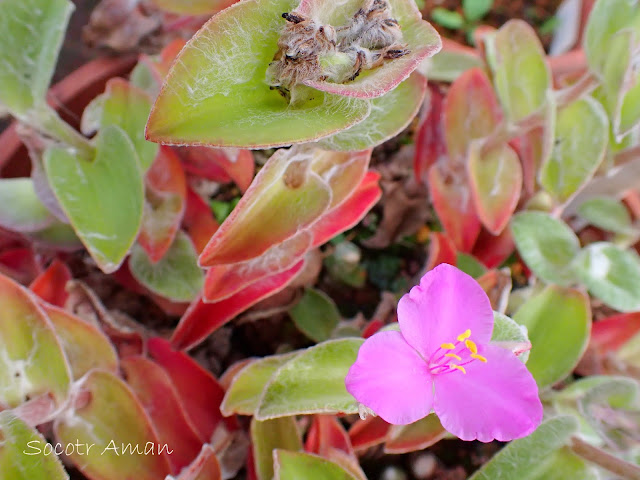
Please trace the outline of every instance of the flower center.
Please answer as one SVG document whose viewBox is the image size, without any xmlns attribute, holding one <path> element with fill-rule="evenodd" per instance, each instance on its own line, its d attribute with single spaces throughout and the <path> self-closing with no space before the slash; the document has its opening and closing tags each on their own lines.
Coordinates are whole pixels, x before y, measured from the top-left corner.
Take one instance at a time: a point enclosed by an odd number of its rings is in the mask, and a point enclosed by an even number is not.
<svg viewBox="0 0 640 480">
<path fill-rule="evenodd" d="M 429 368 L 431 375 L 436 375 L 460 371 L 464 374 L 467 374 L 464 366 L 476 360 L 486 363 L 487 359 L 478 353 L 477 345 L 470 339 L 471 335 L 470 329 L 469 329 L 457 336 L 455 343 L 443 343 L 431 356 L 428 361 Z"/>
</svg>

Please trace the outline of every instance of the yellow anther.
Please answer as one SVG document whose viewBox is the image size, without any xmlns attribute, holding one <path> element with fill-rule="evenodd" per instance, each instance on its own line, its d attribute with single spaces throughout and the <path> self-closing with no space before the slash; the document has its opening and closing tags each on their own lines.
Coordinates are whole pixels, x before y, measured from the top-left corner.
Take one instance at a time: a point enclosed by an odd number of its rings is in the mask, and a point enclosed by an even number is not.
<svg viewBox="0 0 640 480">
<path fill-rule="evenodd" d="M 477 347 L 475 343 L 471 340 L 465 340 L 465 345 L 469 351 L 471 351 L 472 354 L 477 354 Z"/>
<path fill-rule="evenodd" d="M 440 348 L 447 350 L 451 350 L 455 348 L 454 344 L 450 343 L 444 343 L 440 345 Z"/>
<path fill-rule="evenodd" d="M 461 357 L 454 353 L 448 353 L 443 356 L 448 357 L 455 358 L 457 360 L 462 360 Z"/>
<path fill-rule="evenodd" d="M 464 367 L 458 365 L 452 364 L 450 366 L 460 371 L 464 374 L 466 374 L 466 371 Z"/>
<path fill-rule="evenodd" d="M 475 359 L 479 360 L 484 363 L 487 363 L 487 359 L 483 356 L 478 354 L 472 353 L 470 356 Z"/>
<path fill-rule="evenodd" d="M 464 333 L 460 334 L 457 338 L 458 341 L 463 341 L 467 339 L 471 336 L 471 333 L 470 329 L 467 329 Z"/>
</svg>

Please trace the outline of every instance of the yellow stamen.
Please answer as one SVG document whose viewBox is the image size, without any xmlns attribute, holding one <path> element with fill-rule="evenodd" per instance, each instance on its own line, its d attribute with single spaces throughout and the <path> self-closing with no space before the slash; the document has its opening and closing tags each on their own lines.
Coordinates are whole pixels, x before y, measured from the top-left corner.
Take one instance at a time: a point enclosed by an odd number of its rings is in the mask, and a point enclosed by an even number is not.
<svg viewBox="0 0 640 480">
<path fill-rule="evenodd" d="M 452 364 L 450 364 L 450 366 L 460 371 L 464 374 L 466 374 L 466 371 L 464 367 L 458 365 Z"/>
<path fill-rule="evenodd" d="M 471 333 L 470 329 L 467 329 L 464 333 L 460 334 L 457 338 L 458 341 L 463 341 L 467 339 L 471 336 Z"/>
<path fill-rule="evenodd" d="M 465 345 L 469 351 L 471 351 L 472 354 L 477 354 L 477 347 L 475 343 L 471 340 L 465 340 Z"/>
<path fill-rule="evenodd" d="M 447 350 L 451 350 L 455 348 L 454 344 L 450 343 L 444 343 L 440 345 L 440 348 Z"/>
<path fill-rule="evenodd" d="M 487 363 L 487 359 L 485 357 L 478 354 L 472 353 L 470 356 L 475 359 L 479 360 L 484 363 Z"/>
<path fill-rule="evenodd" d="M 462 360 L 461 357 L 456 354 L 452 353 L 448 353 L 443 356 L 448 357 L 455 358 L 457 360 Z"/>
</svg>

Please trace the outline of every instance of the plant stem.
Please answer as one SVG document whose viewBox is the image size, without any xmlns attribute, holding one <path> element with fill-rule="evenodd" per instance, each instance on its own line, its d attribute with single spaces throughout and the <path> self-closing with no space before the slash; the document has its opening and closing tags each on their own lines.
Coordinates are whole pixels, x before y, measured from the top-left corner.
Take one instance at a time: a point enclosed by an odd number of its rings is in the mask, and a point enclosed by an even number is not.
<svg viewBox="0 0 640 480">
<path fill-rule="evenodd" d="M 77 150 L 79 156 L 86 160 L 92 160 L 94 155 L 94 148 L 88 140 L 63 120 L 59 116 L 54 110 L 49 107 L 44 108 L 36 111 L 26 119 L 22 119 L 23 122 L 35 128 L 39 131 L 54 139 L 66 144 Z"/>
<path fill-rule="evenodd" d="M 570 447 L 574 453 L 586 460 L 599 466 L 609 471 L 626 479 L 633 480 L 640 480 L 640 467 L 617 457 L 602 450 L 576 437 L 572 437 Z"/>
</svg>

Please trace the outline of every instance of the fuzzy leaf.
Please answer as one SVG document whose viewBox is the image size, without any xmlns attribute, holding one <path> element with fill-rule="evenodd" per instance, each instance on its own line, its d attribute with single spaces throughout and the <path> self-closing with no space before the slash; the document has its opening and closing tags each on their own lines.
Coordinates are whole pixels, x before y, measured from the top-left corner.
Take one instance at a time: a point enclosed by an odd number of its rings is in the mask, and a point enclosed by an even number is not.
<svg viewBox="0 0 640 480">
<path fill-rule="evenodd" d="M 528 334 L 527 329 L 509 317 L 494 310 L 494 328 L 492 334 L 491 343 L 509 349 L 520 358 L 523 363 L 527 362 L 530 354 L 531 344 Z"/>
<path fill-rule="evenodd" d="M 354 413 L 358 411 L 357 402 L 346 390 L 344 379 L 349 369 L 356 359 L 357 353 L 364 340 L 351 338 L 324 342 L 301 352 L 277 370 L 266 387 L 255 417 L 261 420 L 297 414 L 322 413 Z"/>
<path fill-rule="evenodd" d="M 518 251 L 530 269 L 539 277 L 546 282 L 566 286 L 575 282 L 575 274 L 572 267 L 572 263 L 580 248 L 578 239 L 572 230 L 563 222 L 545 213 L 529 211 L 520 213 L 513 218 L 511 228 Z"/>
<path fill-rule="evenodd" d="M 576 271 L 579 278 L 587 287 L 592 294 L 611 307 L 623 312 L 628 312 L 640 310 L 640 259 L 634 251 L 626 250 L 606 242 L 599 242 L 591 244 L 582 250 L 576 260 Z"/>
<path fill-rule="evenodd" d="M 592 225 L 607 231 L 623 234 L 629 234 L 632 230 L 631 216 L 625 206 L 620 202 L 610 197 L 593 197 L 583 202 L 578 208 L 578 214 Z"/>
<path fill-rule="evenodd" d="M 279 448 L 294 451 L 302 450 L 302 443 L 296 422 L 295 417 L 283 417 L 262 421 L 252 419 L 250 428 L 256 474 L 259 480 L 272 480 L 274 475 L 274 462 L 273 451 Z"/>
<path fill-rule="evenodd" d="M 304 453 L 293 452 L 282 450 L 275 450 L 273 455 L 274 459 L 274 467 L 275 473 L 274 480 L 297 480 L 301 478 L 308 480 L 356 480 L 355 476 L 345 470 L 337 464 L 317 456 Z"/>
<path fill-rule="evenodd" d="M 529 299 L 514 315 L 514 320 L 527 328 L 532 347 L 527 366 L 541 389 L 552 385 L 565 377 L 571 372 L 582 356 L 588 344 L 591 327 L 591 311 L 588 297 L 580 291 L 550 285 L 540 293 Z"/>
<path fill-rule="evenodd" d="M 332 299 L 327 295 L 319 290 L 311 289 L 307 289 L 298 303 L 289 310 L 289 314 L 298 328 L 310 338 L 316 342 L 321 342 L 329 339 L 333 331 L 337 326 L 341 319 L 341 315 Z"/>
<path fill-rule="evenodd" d="M 98 137 L 96 148 L 96 158 L 91 162 L 77 158 L 65 148 L 49 148 L 44 155 L 45 170 L 52 189 L 78 235 L 89 252 L 103 271 L 109 273 L 117 269 L 127 254 L 139 230 L 143 209 L 143 184 L 136 153 L 131 142 L 118 126 L 110 126 L 102 129 Z"/>
<path fill-rule="evenodd" d="M 68 20 L 74 7 L 69 0 L 3 0 L 0 4 L 0 88 L 0 102 L 17 115 L 22 115 L 32 108 L 46 105 L 45 98 L 64 36 Z"/>
<path fill-rule="evenodd" d="M 0 226 L 7 229 L 23 233 L 40 231 L 52 225 L 56 220 L 46 207 L 42 203 L 36 194 L 34 187 L 33 182 L 30 178 L 4 178 L 0 180 L 0 205 L 10 205 L 12 208 L 4 208 L 0 209 Z"/>
<path fill-rule="evenodd" d="M 539 180 L 543 187 L 561 202 L 565 202 L 582 186 L 591 178 L 604 158 L 608 142 L 608 122 L 605 111 L 599 103 L 590 97 L 584 97 L 559 110 L 557 116 L 555 134 L 555 144 L 550 157 L 542 166 L 539 175 Z"/>
</svg>

